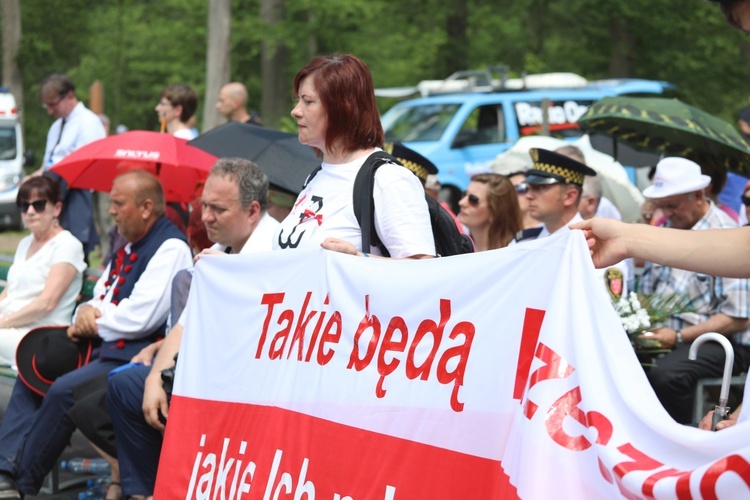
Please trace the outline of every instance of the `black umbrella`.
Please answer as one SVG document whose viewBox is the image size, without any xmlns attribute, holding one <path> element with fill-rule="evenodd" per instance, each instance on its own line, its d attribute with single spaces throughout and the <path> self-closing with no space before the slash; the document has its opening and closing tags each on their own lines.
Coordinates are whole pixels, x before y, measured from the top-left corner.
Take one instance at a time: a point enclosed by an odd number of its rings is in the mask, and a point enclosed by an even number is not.
<svg viewBox="0 0 750 500">
<path fill-rule="evenodd" d="M 303 184 L 309 173 L 322 162 L 310 147 L 299 143 L 297 135 L 283 132 L 255 125 L 238 122 L 230 122 L 210 130 L 188 143 L 218 157 L 238 157 L 248 159 L 258 164 L 267 175 L 273 188 L 280 189 L 296 195 L 302 190 Z"/>
</svg>

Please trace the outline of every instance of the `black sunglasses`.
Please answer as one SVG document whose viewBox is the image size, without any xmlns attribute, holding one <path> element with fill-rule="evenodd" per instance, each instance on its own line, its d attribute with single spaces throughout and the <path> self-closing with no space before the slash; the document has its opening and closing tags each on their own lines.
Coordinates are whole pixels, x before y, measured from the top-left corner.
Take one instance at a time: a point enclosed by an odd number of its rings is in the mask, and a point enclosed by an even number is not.
<svg viewBox="0 0 750 500">
<path fill-rule="evenodd" d="M 44 211 L 46 207 L 48 200 L 44 199 L 40 199 L 32 202 L 24 201 L 19 201 L 17 204 L 19 208 L 22 213 L 27 213 L 29 208 L 29 207 L 33 207 L 35 212 L 39 213 Z"/>
<path fill-rule="evenodd" d="M 475 195 L 473 194 L 465 193 L 465 195 L 469 204 L 473 206 L 477 206 L 479 205 L 481 200 Z"/>
<path fill-rule="evenodd" d="M 521 183 L 517 185 L 516 184 L 515 189 L 517 194 L 526 194 L 529 190 L 529 185 L 525 183 Z"/>
<path fill-rule="evenodd" d="M 744 206 L 750 206 L 750 197 L 746 196 L 742 195 L 744 196 L 741 196 L 741 200 Z"/>
</svg>

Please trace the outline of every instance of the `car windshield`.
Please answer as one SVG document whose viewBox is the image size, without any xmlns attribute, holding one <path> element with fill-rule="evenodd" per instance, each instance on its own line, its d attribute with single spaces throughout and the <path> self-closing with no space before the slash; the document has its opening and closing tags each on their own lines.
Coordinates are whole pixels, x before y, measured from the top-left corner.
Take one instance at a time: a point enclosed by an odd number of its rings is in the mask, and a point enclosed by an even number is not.
<svg viewBox="0 0 750 500">
<path fill-rule="evenodd" d="M 397 108 L 386 114 L 383 121 L 383 125 L 386 141 L 391 142 L 397 141 L 404 142 L 435 141 L 439 140 L 454 115 L 459 108 L 461 104 L 432 104 Z"/>
<path fill-rule="evenodd" d="M 16 145 L 16 134 L 15 127 L 11 126 L 5 127 L 0 125 L 0 160 L 8 160 L 13 159 L 17 156 Z"/>
</svg>

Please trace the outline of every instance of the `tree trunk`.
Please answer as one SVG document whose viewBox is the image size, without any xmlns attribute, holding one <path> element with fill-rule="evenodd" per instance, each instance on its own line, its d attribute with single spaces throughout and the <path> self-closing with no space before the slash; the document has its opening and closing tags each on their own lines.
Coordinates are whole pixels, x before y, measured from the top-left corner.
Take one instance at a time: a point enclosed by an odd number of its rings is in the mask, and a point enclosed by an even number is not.
<svg viewBox="0 0 750 500">
<path fill-rule="evenodd" d="M 277 127 L 282 117 L 287 116 L 290 110 L 289 96 L 290 92 L 290 83 L 284 71 L 287 63 L 287 47 L 282 43 L 277 43 L 264 39 L 261 43 L 261 69 L 262 91 L 261 113 L 264 125 Z M 284 0 L 261 0 L 260 9 L 261 22 L 269 28 L 269 33 L 274 32 L 273 27 L 284 19 Z"/>
<path fill-rule="evenodd" d="M 0 0 L 0 7 L 2 14 L 3 23 L 2 32 L 2 46 L 3 50 L 2 63 L 2 85 L 8 88 L 15 98 L 19 112 L 19 119 L 23 126 L 23 114 L 22 109 L 24 97 L 22 71 L 18 63 L 17 58 L 22 33 L 21 22 L 20 0 Z"/>
<path fill-rule="evenodd" d="M 318 55 L 318 38 L 316 33 L 311 33 L 307 39 L 307 59 L 309 60 L 313 58 Z M 314 25 L 316 21 L 316 15 L 314 11 L 310 10 L 308 14 L 308 21 L 310 25 Z"/>
<path fill-rule="evenodd" d="M 210 0 L 209 5 L 206 62 L 206 89 L 204 98 L 202 131 L 206 131 L 222 123 L 224 119 L 215 108 L 216 100 L 222 86 L 228 83 L 230 78 L 231 47 L 230 43 L 231 37 L 231 0 Z"/>
<path fill-rule="evenodd" d="M 468 57 L 468 40 L 467 36 L 468 20 L 468 4 L 467 0 L 453 0 L 449 1 L 451 14 L 447 17 L 446 22 L 447 44 L 443 46 L 441 50 L 442 54 L 441 58 L 443 62 L 442 77 L 446 77 L 454 72 L 467 69 Z"/>
<path fill-rule="evenodd" d="M 631 21 L 626 18 L 618 18 L 612 20 L 611 29 L 613 44 L 612 52 L 610 57 L 609 74 L 609 78 L 627 78 L 632 77 L 634 73 L 633 66 L 633 49 L 634 43 L 630 25 Z"/>
</svg>

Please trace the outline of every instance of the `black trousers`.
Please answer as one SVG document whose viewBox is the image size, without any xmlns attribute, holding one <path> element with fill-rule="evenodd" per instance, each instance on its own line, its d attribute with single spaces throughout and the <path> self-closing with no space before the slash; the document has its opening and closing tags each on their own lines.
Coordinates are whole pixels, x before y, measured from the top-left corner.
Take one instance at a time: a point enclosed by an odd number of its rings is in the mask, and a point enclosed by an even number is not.
<svg viewBox="0 0 750 500">
<path fill-rule="evenodd" d="M 690 344 L 681 344 L 665 356 L 657 360 L 656 366 L 648 372 L 648 378 L 659 400 L 673 419 L 682 424 L 692 424 L 695 389 L 699 379 L 721 377 L 723 373 L 725 360 L 725 352 L 723 347 L 716 342 L 706 342 L 700 347 L 696 360 L 688 359 Z M 733 371 L 733 376 L 747 371 L 750 363 L 750 347 L 740 346 L 732 342 L 735 356 Z"/>
</svg>

